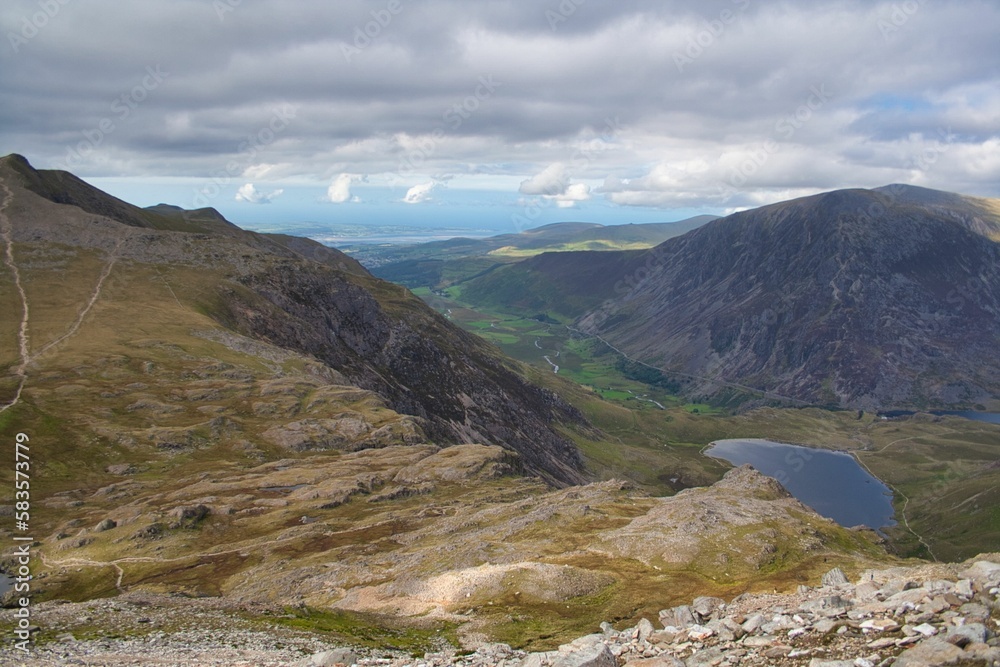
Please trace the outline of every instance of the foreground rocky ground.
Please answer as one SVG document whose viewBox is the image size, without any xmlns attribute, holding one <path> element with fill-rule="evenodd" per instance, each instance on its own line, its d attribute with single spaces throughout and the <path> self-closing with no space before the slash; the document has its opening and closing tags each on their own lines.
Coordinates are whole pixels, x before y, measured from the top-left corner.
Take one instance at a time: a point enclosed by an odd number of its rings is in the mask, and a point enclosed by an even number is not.
<svg viewBox="0 0 1000 667">
<path fill-rule="evenodd" d="M 814 587 L 801 586 L 795 594 L 746 594 L 729 601 L 702 596 L 685 605 L 662 610 L 656 620 L 643 619 L 634 627 L 617 630 L 610 625 L 550 652 L 528 653 L 500 644 L 482 643 L 474 653 L 457 652 L 442 640 L 440 650 L 417 659 L 402 652 L 329 646 L 317 635 L 246 620 L 252 609 L 226 610 L 219 600 L 171 598 L 132 593 L 114 599 L 69 604 L 45 603 L 36 610 L 36 618 L 55 631 L 83 625 L 103 629 L 103 638 L 76 638 L 71 632 L 35 648 L 27 658 L 7 644 L 0 651 L 0 665 L 106 665 L 110 667 L 157 665 L 295 666 L 312 667 L 343 665 L 402 667 L 687 667 L 748 666 L 871 667 L 1000 666 L 1000 554 L 987 554 L 960 564 L 940 564 L 866 571 L 852 584 L 839 569 L 833 569 Z"/>
</svg>

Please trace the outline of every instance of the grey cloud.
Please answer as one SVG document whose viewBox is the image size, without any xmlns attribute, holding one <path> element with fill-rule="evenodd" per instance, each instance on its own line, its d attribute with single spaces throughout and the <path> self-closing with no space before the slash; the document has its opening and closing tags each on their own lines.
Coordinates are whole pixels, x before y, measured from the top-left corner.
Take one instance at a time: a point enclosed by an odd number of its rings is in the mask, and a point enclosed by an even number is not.
<svg viewBox="0 0 1000 667">
<path fill-rule="evenodd" d="M 254 161 L 288 165 L 285 173 L 327 183 L 339 173 L 365 174 L 398 171 L 413 138 L 431 137 L 420 167 L 427 174 L 494 173 L 529 179 L 557 161 L 571 166 L 574 180 L 632 179 L 607 196 L 624 205 L 717 204 L 731 174 L 733 156 L 769 140 L 781 142 L 781 150 L 746 180 L 745 188 L 875 186 L 886 176 L 908 177 L 907 154 L 921 151 L 913 136 L 931 137 L 944 125 L 958 134 L 955 153 L 980 150 L 999 133 L 997 96 L 967 93 L 999 88 L 1000 54 L 993 43 L 1000 23 L 1000 7 L 986 1 L 921 3 L 914 12 L 893 15 L 900 3 L 855 1 L 794 3 L 738 0 L 609 3 L 561 1 L 468 3 L 457 0 L 399 1 L 397 14 L 387 13 L 388 1 L 320 3 L 241 2 L 220 16 L 210 1 L 127 3 L 94 0 L 67 4 L 15 54 L 7 39 L 0 47 L 0 83 L 6 98 L 0 109 L 0 144 L 26 154 L 40 166 L 54 166 L 109 117 L 115 126 L 77 167 L 84 175 L 122 175 L 115 169 L 167 176 L 203 176 L 241 154 L 240 145 L 267 126 L 275 107 L 294 105 L 296 118 L 255 156 Z M 942 173 L 943 160 L 921 172 L 943 187 L 976 187 L 979 194 L 1000 194 L 996 167 Z M 111 106 L 141 83 L 149 66 L 171 73 L 123 118 Z M 806 104 L 814 86 L 826 86 L 832 96 L 789 136 L 778 125 Z M 597 136 L 608 117 L 618 117 L 623 128 L 613 145 L 577 161 L 581 144 Z M 17 33 L 23 17 L 39 10 L 34 0 L 14 0 L 0 10 L 2 34 Z M 892 109 L 872 100 L 887 95 L 928 99 L 929 109 Z M 476 95 L 484 76 L 503 84 L 487 95 Z"/>
</svg>

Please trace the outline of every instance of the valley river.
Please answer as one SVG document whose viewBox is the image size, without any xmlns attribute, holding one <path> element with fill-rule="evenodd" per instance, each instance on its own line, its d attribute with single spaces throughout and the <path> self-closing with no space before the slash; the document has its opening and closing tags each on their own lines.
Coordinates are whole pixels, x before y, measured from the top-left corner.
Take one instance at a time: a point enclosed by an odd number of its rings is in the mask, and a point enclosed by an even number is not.
<svg viewBox="0 0 1000 667">
<path fill-rule="evenodd" d="M 762 473 L 778 480 L 793 496 L 819 513 L 846 527 L 865 525 L 874 529 L 894 525 L 891 489 L 866 471 L 850 454 L 839 452 L 778 443 L 759 439 L 717 440 L 704 451 L 705 455 L 724 460 L 736 466 L 748 463 Z"/>
</svg>

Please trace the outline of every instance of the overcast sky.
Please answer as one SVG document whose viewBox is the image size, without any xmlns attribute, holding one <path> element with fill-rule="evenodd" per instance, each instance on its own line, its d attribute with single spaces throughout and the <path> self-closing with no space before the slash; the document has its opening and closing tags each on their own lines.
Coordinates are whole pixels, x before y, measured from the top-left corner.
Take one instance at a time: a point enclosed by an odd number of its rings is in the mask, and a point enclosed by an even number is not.
<svg viewBox="0 0 1000 667">
<path fill-rule="evenodd" d="M 136 204 L 213 205 L 236 222 L 477 224 L 494 229 L 555 220 L 591 220 L 605 223 L 676 219 L 700 212 L 718 213 L 824 190 L 902 182 L 984 196 L 1000 196 L 1000 4 L 994 1 L 898 0 L 894 2 L 725 0 L 707 1 L 490 0 L 278 1 L 272 0 L 5 0 L 0 13 L 5 42 L 0 47 L 0 153 L 21 152 L 38 168 L 65 168 Z"/>
</svg>

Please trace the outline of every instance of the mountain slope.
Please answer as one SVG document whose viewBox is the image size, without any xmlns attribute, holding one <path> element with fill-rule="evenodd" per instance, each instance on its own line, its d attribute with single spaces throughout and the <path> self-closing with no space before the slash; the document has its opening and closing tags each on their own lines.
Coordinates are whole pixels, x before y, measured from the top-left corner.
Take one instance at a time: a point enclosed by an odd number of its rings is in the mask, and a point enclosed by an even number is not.
<svg viewBox="0 0 1000 667">
<path fill-rule="evenodd" d="M 527 383 L 489 344 L 455 327 L 403 289 L 369 276 L 352 260 L 332 249 L 319 250 L 319 244 L 245 232 L 205 211 L 186 217 L 170 210 L 148 211 L 110 197 L 68 173 L 34 171 L 22 157 L 10 156 L 0 161 L 0 176 L 11 193 L 5 213 L 10 223 L 14 255 L 30 291 L 43 284 L 52 286 L 43 293 L 29 293 L 31 359 L 21 360 L 30 380 L 43 368 L 62 368 L 58 321 L 69 321 L 82 312 L 72 333 L 108 325 L 99 319 L 83 320 L 91 308 L 109 308 L 104 298 L 119 275 L 129 275 L 129 291 L 113 293 L 134 312 L 134 318 L 111 333 L 103 348 L 137 345 L 123 333 L 143 324 L 140 316 L 148 305 L 145 295 L 166 293 L 179 308 L 172 319 L 211 330 L 210 337 L 223 338 L 234 334 L 318 361 L 324 375 L 375 393 L 392 411 L 415 418 L 407 422 L 414 437 L 428 437 L 441 444 L 468 442 L 503 445 L 520 453 L 526 470 L 559 485 L 583 480 L 576 446 L 554 430 L 557 423 L 584 425 L 581 415 L 551 393 Z M 321 442 L 331 442 L 328 425 L 314 428 L 286 419 L 284 431 L 310 433 Z M 178 339 L 161 341 L 163 345 L 202 346 L 189 329 L 171 332 Z M 5 345 L 2 366 L 17 369 L 17 344 Z M 4 403 L 14 396 L 11 382 L 4 382 Z M 295 440 L 295 433 L 277 434 L 274 441 Z M 42 323 L 53 322 L 50 345 Z M 94 364 L 88 355 L 72 363 Z M 182 282 L 172 283 L 168 275 L 183 276 Z M 11 303 L 11 312 L 20 312 L 19 304 Z M 7 341 L 18 340 L 13 328 Z"/>
<path fill-rule="evenodd" d="M 672 370 L 746 384 L 805 401 L 857 407 L 970 405 L 1000 398 L 1000 361 L 994 353 L 1000 343 L 1000 246 L 981 233 L 994 227 L 999 219 L 977 205 L 978 216 L 970 217 L 931 191 L 889 188 L 889 192 L 860 190 L 835 191 L 732 215 L 656 247 L 646 255 L 647 277 L 636 275 L 636 286 L 627 295 L 582 317 L 580 328 L 605 338 L 635 358 Z"/>
<path fill-rule="evenodd" d="M 531 315 L 550 312 L 569 319 L 575 319 L 622 291 L 621 277 L 638 269 L 645 254 L 641 251 L 578 251 L 574 252 L 548 252 L 508 265 L 502 266 L 462 283 L 462 300 L 477 306 L 506 311 L 515 311 Z"/>
</svg>

